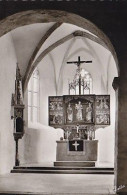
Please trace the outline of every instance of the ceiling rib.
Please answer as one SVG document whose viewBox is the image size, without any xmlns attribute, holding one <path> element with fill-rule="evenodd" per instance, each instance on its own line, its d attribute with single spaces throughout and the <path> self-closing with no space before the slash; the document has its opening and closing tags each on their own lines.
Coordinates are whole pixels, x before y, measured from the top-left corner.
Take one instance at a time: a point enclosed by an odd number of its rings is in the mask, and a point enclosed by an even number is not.
<svg viewBox="0 0 127 195">
<path fill-rule="evenodd" d="M 44 57 L 50 52 L 57 47 L 69 40 L 73 38 L 74 37 L 79 36 L 87 38 L 101 45 L 107 49 L 110 50 L 106 47 L 108 46 L 99 38 L 93 35 L 83 31 L 78 31 L 80 30 L 76 31 L 68 35 L 57 41 L 51 45 L 46 49 L 42 52 L 41 53 L 34 62 L 33 64 L 32 64 L 28 67 L 26 72 L 25 75 L 23 85 L 24 83 L 23 87 L 24 91 L 25 91 L 29 80 L 35 68 Z"/>
<path fill-rule="evenodd" d="M 38 43 L 31 56 L 29 60 L 25 74 L 23 81 L 24 84 L 24 82 L 27 77 L 27 75 L 32 65 L 32 63 L 33 63 L 38 52 L 44 43 L 55 30 L 59 28 L 62 24 L 61 22 L 58 22 L 54 24 L 45 34 Z"/>
</svg>

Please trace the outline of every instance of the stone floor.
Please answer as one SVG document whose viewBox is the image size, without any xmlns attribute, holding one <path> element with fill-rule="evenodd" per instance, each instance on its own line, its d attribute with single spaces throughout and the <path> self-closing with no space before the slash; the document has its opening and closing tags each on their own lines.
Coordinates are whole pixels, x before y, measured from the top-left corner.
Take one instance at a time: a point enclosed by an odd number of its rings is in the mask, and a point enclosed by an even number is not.
<svg viewBox="0 0 127 195">
<path fill-rule="evenodd" d="M 50 195 L 95 195 L 93 194 L 100 195 L 115 194 L 113 190 L 114 176 L 115 175 L 101 175 L 73 174 L 30 174 L 24 173 L 26 174 L 20 173 L 9 173 L 11 174 L 1 175 L 0 178 L 0 194 L 16 194 L 14 195 L 21 194 L 32 194 L 37 195 L 35 194 Z"/>
</svg>

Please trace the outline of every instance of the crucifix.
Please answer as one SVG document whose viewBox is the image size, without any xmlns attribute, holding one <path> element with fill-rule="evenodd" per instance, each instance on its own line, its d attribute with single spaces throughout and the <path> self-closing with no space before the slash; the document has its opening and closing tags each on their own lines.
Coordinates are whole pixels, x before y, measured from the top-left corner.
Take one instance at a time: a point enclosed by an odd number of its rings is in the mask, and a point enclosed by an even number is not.
<svg viewBox="0 0 127 195">
<path fill-rule="evenodd" d="M 76 64 L 78 68 L 79 73 L 80 73 L 81 68 L 81 64 L 84 63 L 92 63 L 91 59 L 90 61 L 86 61 L 82 60 L 84 61 L 80 60 L 80 56 L 78 56 L 78 61 L 71 61 L 66 63 L 69 64 Z M 79 95 L 81 95 L 81 74 L 79 74 L 79 80 L 78 84 L 79 82 Z"/>
<path fill-rule="evenodd" d="M 75 151 L 77 151 L 77 147 L 81 144 L 76 143 L 78 142 L 76 140 L 74 144 L 71 144 L 75 147 Z"/>
</svg>

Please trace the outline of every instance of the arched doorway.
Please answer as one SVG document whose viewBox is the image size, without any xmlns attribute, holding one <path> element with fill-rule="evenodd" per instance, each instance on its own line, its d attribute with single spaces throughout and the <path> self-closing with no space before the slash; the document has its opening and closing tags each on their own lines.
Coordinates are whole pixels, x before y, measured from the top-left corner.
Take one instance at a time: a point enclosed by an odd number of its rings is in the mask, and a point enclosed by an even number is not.
<svg viewBox="0 0 127 195">
<path fill-rule="evenodd" d="M 112 45 L 108 39 L 98 28 L 88 21 L 78 16 L 76 16 L 75 20 L 71 21 L 74 16 L 73 14 L 69 14 L 65 12 L 59 12 L 58 10 L 59 13 L 57 17 L 54 17 L 54 12 L 52 11 L 41 11 L 40 9 L 40 12 L 32 11 L 25 12 L 17 14 L 19 17 L 16 18 L 17 22 L 15 27 L 14 25 L 13 28 L 17 28 L 12 32 L 14 40 L 16 41 L 15 36 L 16 38 L 16 31 L 18 31 L 17 27 L 21 28 L 23 28 L 18 26 L 21 26 L 31 24 L 35 25 L 35 23 L 42 23 L 46 17 L 47 18 L 48 18 L 46 22 L 54 23 L 57 22 L 57 24 L 51 25 L 49 30 L 48 33 L 45 33 L 39 42 L 39 47 L 33 51 L 31 59 L 30 57 L 26 66 L 19 62 L 19 65 L 21 69 L 24 80 L 24 89 L 26 89 L 27 84 L 30 77 L 34 69 L 45 56 L 54 49 L 59 46 L 64 42 L 68 41 L 69 40 L 73 37 L 86 37 L 91 40 L 96 42 L 107 48 L 107 44 L 108 46 L 108 50 L 112 53 L 117 65 L 117 57 L 116 57 L 114 49 Z M 56 31 L 54 30 L 58 30 L 61 25 L 63 25 L 63 21 L 77 26 L 81 28 L 86 30 L 85 32 L 85 33 L 81 31 L 75 31 L 75 33 L 71 33 L 61 38 L 60 40 L 56 41 L 47 47 L 43 51 L 40 52 L 41 47 L 42 47 L 45 42 L 46 44 L 46 40 L 50 39 L 50 36 Z M 15 19 L 16 15 L 8 18 L 7 20 L 11 21 L 14 16 Z M 42 13 L 45 14 L 44 18 L 42 17 Z M 26 16 L 27 17 L 27 21 L 25 23 L 25 21 Z M 12 30 L 12 26 L 8 31 Z M 3 33 L 4 34 L 5 30 L 4 28 Z M 86 32 L 87 31 L 91 32 L 90 33 Z M 38 56 L 38 51 L 40 53 Z M 21 67 L 20 63 L 21 64 L 23 65 Z M 21 59 L 22 58 L 18 59 L 21 60 Z M 33 17 L 36 16 L 35 18 Z"/>
</svg>

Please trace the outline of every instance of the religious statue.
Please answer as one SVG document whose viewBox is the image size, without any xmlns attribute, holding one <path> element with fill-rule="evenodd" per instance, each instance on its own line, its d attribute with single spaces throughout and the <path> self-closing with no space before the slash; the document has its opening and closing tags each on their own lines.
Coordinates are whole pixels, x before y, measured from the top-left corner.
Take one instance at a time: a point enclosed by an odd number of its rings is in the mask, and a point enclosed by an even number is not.
<svg viewBox="0 0 127 195">
<path fill-rule="evenodd" d="M 73 110 L 70 104 L 69 104 L 67 108 L 67 121 L 72 122 L 73 120 Z"/>
<path fill-rule="evenodd" d="M 80 101 L 79 100 L 78 104 L 75 105 L 75 109 L 77 110 L 76 117 L 77 121 L 79 121 L 83 120 L 83 115 L 82 110 L 83 112 L 83 107 Z"/>
<path fill-rule="evenodd" d="M 63 109 L 62 106 L 62 102 L 56 102 L 56 110 L 59 111 Z"/>
<path fill-rule="evenodd" d="M 97 107 L 97 109 L 109 109 L 109 105 L 108 107 L 106 99 L 102 99 L 101 98 L 100 103 Z"/>
<path fill-rule="evenodd" d="M 103 109 L 103 101 L 102 98 L 99 102 L 99 106 L 98 104 L 97 109 Z"/>
<path fill-rule="evenodd" d="M 56 112 L 53 118 L 53 124 L 62 124 L 62 120 L 61 116 L 57 113 Z"/>
<path fill-rule="evenodd" d="M 109 116 L 105 114 L 104 115 L 104 122 L 105 124 L 109 124 Z"/>
<path fill-rule="evenodd" d="M 107 104 L 106 99 L 104 99 L 104 106 L 103 104 L 104 108 L 105 109 L 109 109 L 109 106 Z"/>
<path fill-rule="evenodd" d="M 104 120 L 102 115 L 98 115 L 96 118 L 97 124 L 101 124 L 105 121 Z"/>
<path fill-rule="evenodd" d="M 50 104 L 50 108 L 51 110 L 55 110 L 54 102 L 51 102 Z"/>
<path fill-rule="evenodd" d="M 91 103 L 89 103 L 87 108 L 86 109 L 86 121 L 88 122 L 92 122 L 92 107 Z"/>
</svg>

